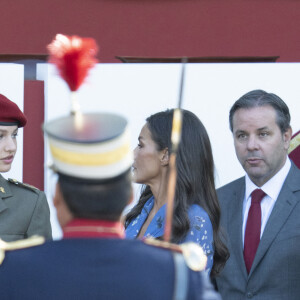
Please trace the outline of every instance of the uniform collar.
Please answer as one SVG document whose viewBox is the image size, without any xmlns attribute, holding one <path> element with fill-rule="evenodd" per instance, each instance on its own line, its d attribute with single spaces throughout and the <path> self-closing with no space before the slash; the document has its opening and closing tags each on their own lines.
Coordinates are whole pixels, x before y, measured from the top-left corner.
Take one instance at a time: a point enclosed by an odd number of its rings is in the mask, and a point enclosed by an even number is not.
<svg viewBox="0 0 300 300">
<path fill-rule="evenodd" d="M 103 220 L 81 219 L 74 219 L 66 225 L 63 229 L 63 238 L 124 238 L 125 234 L 124 233 L 124 225 L 120 222 L 116 222 Z"/>
</svg>

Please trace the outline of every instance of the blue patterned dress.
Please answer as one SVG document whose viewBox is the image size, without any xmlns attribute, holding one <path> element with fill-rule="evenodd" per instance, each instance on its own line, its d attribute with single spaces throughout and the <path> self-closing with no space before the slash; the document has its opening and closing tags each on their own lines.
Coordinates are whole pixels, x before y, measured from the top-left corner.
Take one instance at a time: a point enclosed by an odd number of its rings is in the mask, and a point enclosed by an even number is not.
<svg viewBox="0 0 300 300">
<path fill-rule="evenodd" d="M 190 229 L 186 236 L 181 243 L 190 242 L 194 242 L 200 245 L 203 249 L 208 259 L 206 269 L 209 274 L 213 264 L 213 256 L 214 252 L 213 247 L 213 230 L 211 222 L 208 215 L 203 208 L 198 205 L 194 204 L 189 208 L 188 214 L 190 221 Z M 145 204 L 139 216 L 130 222 L 126 229 L 126 239 L 133 239 L 137 238 L 138 234 L 152 209 L 154 204 L 154 197 L 152 196 Z M 163 205 L 159 210 L 152 220 L 147 229 L 143 237 L 153 237 L 155 238 L 163 236 L 164 232 L 165 220 L 166 205 Z"/>
</svg>

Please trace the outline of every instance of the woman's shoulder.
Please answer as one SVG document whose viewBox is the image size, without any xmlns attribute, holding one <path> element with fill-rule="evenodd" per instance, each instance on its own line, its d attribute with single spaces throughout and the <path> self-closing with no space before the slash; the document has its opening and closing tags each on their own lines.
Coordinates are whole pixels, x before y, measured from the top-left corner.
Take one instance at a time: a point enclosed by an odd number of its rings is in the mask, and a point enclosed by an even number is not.
<svg viewBox="0 0 300 300">
<path fill-rule="evenodd" d="M 16 195 L 22 194 L 22 198 L 28 196 L 29 198 L 36 199 L 42 192 L 37 188 L 33 186 L 19 181 L 15 179 L 9 178 L 7 179 L 0 175 L 0 194 L 3 194 L 3 196 L 8 197 L 12 197 Z"/>
<path fill-rule="evenodd" d="M 207 213 L 201 206 L 197 204 L 194 204 L 190 206 L 188 213 L 191 226 L 192 227 L 199 228 L 212 229 L 212 226 L 211 221 Z"/>
<path fill-rule="evenodd" d="M 15 188 L 17 189 L 19 188 L 28 191 L 33 192 L 37 194 L 39 194 L 40 190 L 37 188 L 33 186 L 26 183 L 21 182 L 15 179 L 9 178 L 7 180 L 9 183 L 11 188 Z"/>
<path fill-rule="evenodd" d="M 189 208 L 188 213 L 190 218 L 193 217 L 199 217 L 204 219 L 208 219 L 209 221 L 209 217 L 207 213 L 200 205 L 196 204 L 192 204 Z"/>
</svg>

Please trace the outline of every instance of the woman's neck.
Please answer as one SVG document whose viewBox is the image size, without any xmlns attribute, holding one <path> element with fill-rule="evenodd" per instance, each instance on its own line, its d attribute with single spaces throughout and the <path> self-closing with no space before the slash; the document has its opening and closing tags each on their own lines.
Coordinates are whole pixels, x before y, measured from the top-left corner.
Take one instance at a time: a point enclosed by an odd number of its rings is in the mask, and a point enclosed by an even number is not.
<svg viewBox="0 0 300 300">
<path fill-rule="evenodd" d="M 154 197 L 154 206 L 157 210 L 165 204 L 167 203 L 167 190 L 168 186 L 167 181 L 167 176 L 162 176 L 160 179 L 151 184 L 149 184 L 151 191 Z"/>
</svg>

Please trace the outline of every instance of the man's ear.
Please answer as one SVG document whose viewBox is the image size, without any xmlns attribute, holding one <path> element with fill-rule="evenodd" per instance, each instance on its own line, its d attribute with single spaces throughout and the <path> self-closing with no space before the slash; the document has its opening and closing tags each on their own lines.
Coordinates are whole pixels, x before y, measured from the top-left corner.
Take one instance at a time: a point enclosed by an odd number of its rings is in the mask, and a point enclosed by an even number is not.
<svg viewBox="0 0 300 300">
<path fill-rule="evenodd" d="M 161 163 L 162 166 L 166 166 L 169 165 L 169 153 L 168 148 L 164 148 L 166 149 L 162 150 Z"/>
<path fill-rule="evenodd" d="M 285 149 L 288 150 L 290 143 L 292 135 L 292 129 L 290 126 L 285 133 L 283 135 L 284 143 L 285 145 Z"/>
<path fill-rule="evenodd" d="M 133 188 L 131 185 L 131 188 L 130 197 L 129 197 L 127 205 L 130 205 L 133 201 L 134 199 Z M 120 218 L 120 222 L 123 224 L 125 224 L 126 218 L 127 213 L 124 214 L 124 211 Z"/>
<path fill-rule="evenodd" d="M 53 204 L 55 207 L 55 208 L 59 207 L 59 206 L 61 203 L 62 199 L 62 195 L 59 183 L 57 181 L 56 185 L 55 192 L 53 199 Z"/>
<path fill-rule="evenodd" d="M 60 187 L 59 182 L 57 182 L 55 194 L 53 199 L 53 203 L 56 209 L 56 213 L 59 223 L 62 228 L 69 222 L 73 219 L 73 216 L 64 200 L 62 192 Z"/>
</svg>

